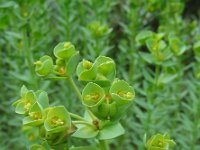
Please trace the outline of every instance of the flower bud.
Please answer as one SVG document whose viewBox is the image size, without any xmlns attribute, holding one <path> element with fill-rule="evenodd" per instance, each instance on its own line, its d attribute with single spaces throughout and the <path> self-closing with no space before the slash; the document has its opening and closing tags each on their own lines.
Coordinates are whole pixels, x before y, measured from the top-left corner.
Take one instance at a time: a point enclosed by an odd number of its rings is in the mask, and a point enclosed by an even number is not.
<svg viewBox="0 0 200 150">
<path fill-rule="evenodd" d="M 46 76 L 52 72 L 53 70 L 53 61 L 51 57 L 46 55 L 42 57 L 41 57 L 39 61 L 37 61 L 34 63 L 36 67 L 35 68 L 36 73 L 40 76 Z"/>
<path fill-rule="evenodd" d="M 89 70 L 92 66 L 93 64 L 89 61 L 84 59 L 83 62 L 83 67 L 85 70 Z"/>
<path fill-rule="evenodd" d="M 83 100 L 83 104 L 88 107 L 93 107 L 98 105 L 102 102 L 105 95 L 104 90 L 98 85 L 92 82 L 89 82 L 85 87 L 83 90 L 82 94 Z"/>
<path fill-rule="evenodd" d="M 96 77 L 96 70 L 95 66 L 91 62 L 87 60 L 84 60 L 78 64 L 76 72 L 79 79 L 79 80 L 88 81 L 94 80 Z"/>
<path fill-rule="evenodd" d="M 57 58 L 61 58 L 66 60 L 70 59 L 70 57 L 76 53 L 74 45 L 73 46 L 71 42 L 63 42 L 61 43 L 60 43 L 57 45 L 56 46 L 54 49 L 54 54 Z"/>
</svg>

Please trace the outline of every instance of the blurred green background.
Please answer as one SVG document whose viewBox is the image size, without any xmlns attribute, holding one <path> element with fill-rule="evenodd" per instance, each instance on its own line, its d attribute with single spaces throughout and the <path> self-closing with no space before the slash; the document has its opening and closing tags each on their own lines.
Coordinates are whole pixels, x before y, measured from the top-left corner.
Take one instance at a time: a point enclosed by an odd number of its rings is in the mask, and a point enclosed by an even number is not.
<svg viewBox="0 0 200 150">
<path fill-rule="evenodd" d="M 121 121 L 126 130 L 126 134 L 116 139 L 109 141 L 111 149 L 123 150 L 141 150 L 146 149 L 143 140 L 144 133 L 149 137 L 156 133 L 163 133 L 168 132 L 177 144 L 175 150 L 196 150 L 200 149 L 200 84 L 199 80 L 200 74 L 200 24 L 199 20 L 200 14 L 200 1 L 196 0 L 58 0 L 18 0 L 12 1 L 4 0 L 0 0 L 0 150 L 19 150 L 28 149 L 29 145 L 29 141 L 34 141 L 36 135 L 28 132 L 22 127 L 21 118 L 15 114 L 11 105 L 19 96 L 20 89 L 23 84 L 29 88 L 34 90 L 41 89 L 46 90 L 49 94 L 51 105 L 64 104 L 70 111 L 81 114 L 82 113 L 81 106 L 75 96 L 68 87 L 67 82 L 61 81 L 51 81 L 43 80 L 35 74 L 33 63 L 44 55 L 53 55 L 53 49 L 57 43 L 64 41 L 71 41 L 83 57 L 93 61 L 98 55 L 105 55 L 114 59 L 117 65 L 117 75 L 128 82 L 135 88 L 136 96 L 134 104 L 128 111 L 127 115 Z M 163 33 L 163 39 L 170 54 L 169 58 L 161 60 L 159 64 L 150 61 L 153 55 L 148 44 L 139 45 L 135 37 L 144 30 L 149 30 L 156 34 Z M 73 144 L 80 145 L 86 145 L 92 141 L 74 139 L 70 139 Z M 169 37 L 170 32 L 176 35 L 176 47 L 174 52 Z M 147 58 L 145 54 L 149 54 Z"/>
</svg>

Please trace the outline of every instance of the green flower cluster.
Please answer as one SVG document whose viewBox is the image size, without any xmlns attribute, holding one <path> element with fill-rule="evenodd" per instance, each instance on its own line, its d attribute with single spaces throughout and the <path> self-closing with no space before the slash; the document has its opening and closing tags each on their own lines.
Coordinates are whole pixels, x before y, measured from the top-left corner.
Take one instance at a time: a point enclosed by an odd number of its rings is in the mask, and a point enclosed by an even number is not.
<svg viewBox="0 0 200 150">
<path fill-rule="evenodd" d="M 15 102 L 13 104 L 16 113 L 24 115 L 23 121 L 23 125 L 28 126 L 34 127 L 38 127 L 40 131 L 40 136 L 51 144 L 58 144 L 62 142 L 63 142 L 64 138 L 69 135 L 72 131 L 73 126 L 72 125 L 70 116 L 68 112 L 64 106 L 49 107 L 49 99 L 47 93 L 43 91 L 39 90 L 35 92 L 31 90 L 29 90 L 24 86 L 22 86 L 21 91 L 21 98 Z"/>
<path fill-rule="evenodd" d="M 72 135 L 73 137 L 82 138 L 94 138 L 100 141 L 115 138 L 125 133 L 124 129 L 119 121 L 126 111 L 131 105 L 135 97 L 135 93 L 133 87 L 129 85 L 126 81 L 116 78 L 116 64 L 111 58 L 104 56 L 97 57 L 94 62 L 84 59 L 78 63 L 79 59 L 78 55 L 79 53 L 70 42 L 61 42 L 54 49 L 54 54 L 56 58 L 56 63 L 54 64 L 53 59 L 49 56 L 44 56 L 35 62 L 35 70 L 38 75 L 50 79 L 68 80 L 78 97 L 81 101 L 85 109 L 85 113 L 83 117 L 80 116 L 67 111 L 67 109 L 63 106 L 58 106 L 50 107 L 47 93 L 41 90 L 35 91 L 29 90 L 23 85 L 21 89 L 21 98 L 12 104 L 14 105 L 16 113 L 24 115 L 23 125 L 37 128 L 39 132 L 40 137 L 49 144 L 44 144 L 44 142 L 40 145 L 36 144 L 32 145 L 31 150 L 40 149 L 45 149 L 48 147 L 59 149 L 63 149 L 62 144 L 67 142 L 68 136 Z M 146 147 L 150 150 L 164 150 L 171 146 L 172 141 L 165 135 L 156 135 L 149 140 Z M 153 54 L 159 54 L 158 48 L 164 48 L 163 41 L 160 39 L 164 36 L 161 34 L 155 35 L 157 39 L 151 40 L 153 39 L 146 40 L 146 36 L 142 36 L 137 40 L 140 42 L 146 42 Z M 73 80 L 73 76 L 77 72 L 78 80 L 83 83 L 84 87 L 81 93 Z M 148 36 L 154 36 L 153 33 L 149 33 Z M 95 150 L 99 148 L 99 146 L 95 146 Z M 87 148 L 83 146 L 83 150 Z M 76 148 L 72 147 L 71 150 Z M 71 119 L 72 117 L 75 121 Z"/>
<path fill-rule="evenodd" d="M 116 67 L 115 63 L 111 58 L 103 56 L 99 56 L 93 63 L 87 60 L 84 60 L 78 64 L 77 71 L 77 75 L 79 80 L 85 84 L 81 97 L 82 103 L 86 108 L 86 112 L 84 118 L 87 123 L 78 127 L 77 131 L 72 135 L 80 138 L 96 138 L 101 140 L 110 139 L 124 134 L 124 130 L 119 122 L 120 118 L 124 115 L 127 109 L 132 103 L 135 96 L 134 89 L 128 83 L 123 80 L 116 79 Z M 86 131 L 87 131 L 91 134 L 89 136 Z"/>
<path fill-rule="evenodd" d="M 166 32 L 161 32 L 157 33 L 150 31 L 147 30 L 145 31 L 146 30 L 142 31 L 136 36 L 136 40 L 137 44 L 141 46 L 141 45 L 146 46 L 146 47 L 150 52 L 151 53 L 144 52 L 140 52 L 141 57 L 146 61 L 150 63 L 158 64 L 162 64 L 163 62 L 168 60 L 173 57 L 174 54 L 176 57 L 182 55 L 188 48 L 184 42 L 183 43 L 179 37 L 173 32 L 165 33 Z"/>
<path fill-rule="evenodd" d="M 147 149 L 148 150 L 169 150 L 169 149 L 174 147 L 177 144 L 171 139 L 170 138 L 168 134 L 161 135 L 163 134 L 157 134 L 153 136 L 148 140 L 146 145 Z"/>
<path fill-rule="evenodd" d="M 111 84 L 112 85 L 107 87 L 103 87 L 93 82 L 89 82 L 85 87 L 83 90 L 82 94 L 83 104 L 84 105 L 90 109 L 98 118 L 107 120 L 111 120 L 113 121 L 120 118 L 124 113 L 127 108 L 129 107 L 133 100 L 135 95 L 133 88 L 126 82 L 122 80 L 117 79 Z"/>
<path fill-rule="evenodd" d="M 109 32 L 109 29 L 107 25 L 103 24 L 100 23 L 100 22 L 94 21 L 96 22 L 92 22 L 88 25 L 88 29 L 89 29 L 91 33 L 94 38 L 99 38 L 103 36 L 104 35 Z"/>
</svg>

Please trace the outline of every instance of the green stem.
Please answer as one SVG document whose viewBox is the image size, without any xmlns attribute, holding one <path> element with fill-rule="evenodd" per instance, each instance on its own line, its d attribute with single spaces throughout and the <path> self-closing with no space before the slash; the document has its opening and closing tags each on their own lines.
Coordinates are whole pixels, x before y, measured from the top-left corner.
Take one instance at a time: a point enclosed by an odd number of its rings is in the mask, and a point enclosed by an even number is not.
<svg viewBox="0 0 200 150">
<path fill-rule="evenodd" d="M 103 150 L 109 150 L 109 147 L 106 141 L 107 140 L 99 140 L 100 149 Z"/>
<path fill-rule="evenodd" d="M 98 120 L 96 116 L 93 114 L 91 110 L 90 111 L 88 107 L 87 111 L 89 115 L 92 119 L 93 120 Z"/>
<path fill-rule="evenodd" d="M 72 87 L 80 101 L 82 101 L 82 96 L 78 88 L 72 78 L 73 77 L 68 77 L 70 78 L 67 78 Z"/>
<path fill-rule="evenodd" d="M 78 115 L 73 113 L 69 113 L 72 118 L 83 121 L 86 121 L 84 118 Z"/>
<path fill-rule="evenodd" d="M 93 127 L 93 126 L 90 122 L 84 121 L 72 121 L 73 124 L 81 124 L 88 125 Z"/>
<path fill-rule="evenodd" d="M 35 76 L 35 72 L 33 63 L 32 58 L 32 54 L 30 50 L 30 46 L 29 43 L 30 43 L 27 36 L 27 32 L 26 29 L 23 33 L 24 46 L 23 50 L 25 54 L 25 56 L 30 72 L 31 78 L 32 80 L 30 81 L 31 83 L 34 87 L 34 89 L 37 89 L 38 86 L 37 83 Z"/>
</svg>

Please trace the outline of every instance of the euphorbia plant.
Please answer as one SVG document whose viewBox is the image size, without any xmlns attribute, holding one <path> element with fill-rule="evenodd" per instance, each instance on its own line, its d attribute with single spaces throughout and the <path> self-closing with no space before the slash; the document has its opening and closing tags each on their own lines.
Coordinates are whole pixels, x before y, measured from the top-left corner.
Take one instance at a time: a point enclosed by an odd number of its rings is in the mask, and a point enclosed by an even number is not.
<svg viewBox="0 0 200 150">
<path fill-rule="evenodd" d="M 110 149 L 105 140 L 115 138 L 125 133 L 124 129 L 120 123 L 120 120 L 132 103 L 135 96 L 134 89 L 126 81 L 116 78 L 116 67 L 115 63 L 111 58 L 104 56 L 100 56 L 93 62 L 83 59 L 79 64 L 79 52 L 75 50 L 75 47 L 69 42 L 61 42 L 54 49 L 54 54 L 56 58 L 55 65 L 51 56 L 44 56 L 35 62 L 35 70 L 38 75 L 46 79 L 55 80 L 68 80 L 70 84 L 80 100 L 85 110 L 84 116 L 80 116 L 76 114 L 69 112 L 65 106 L 49 106 L 49 99 L 47 93 L 41 90 L 35 91 L 29 90 L 23 85 L 21 89 L 21 98 L 12 104 L 14 105 L 16 113 L 24 115 L 23 124 L 25 126 L 36 127 L 39 131 L 41 142 L 33 145 L 29 148 L 33 150 L 40 149 L 68 149 L 73 150 L 100 149 L 105 150 Z M 77 147 L 66 145 L 70 137 L 87 139 L 92 138 L 96 139 L 94 145 Z M 77 73 L 78 79 L 84 86 L 83 90 L 79 89 L 76 85 L 73 79 L 75 72 Z"/>
</svg>

